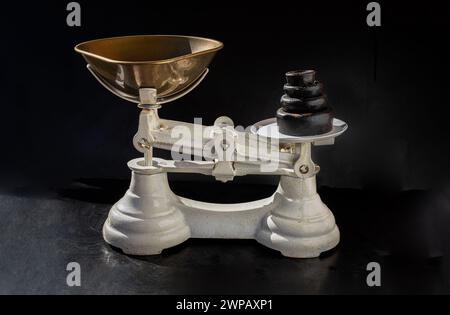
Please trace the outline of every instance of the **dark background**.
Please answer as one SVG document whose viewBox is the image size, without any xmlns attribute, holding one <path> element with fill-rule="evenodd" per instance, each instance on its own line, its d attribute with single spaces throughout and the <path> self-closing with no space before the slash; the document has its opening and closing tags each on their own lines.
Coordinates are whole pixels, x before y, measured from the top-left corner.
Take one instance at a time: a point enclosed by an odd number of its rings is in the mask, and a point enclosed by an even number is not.
<svg viewBox="0 0 450 315">
<path fill-rule="evenodd" d="M 418 4 L 407 1 L 381 1 L 381 27 L 367 27 L 367 1 L 296 1 L 286 2 L 202 1 L 193 3 L 144 1 L 79 1 L 82 8 L 82 27 L 66 26 L 66 1 L 43 1 L 26 3 L 16 2 L 1 3 L 1 34 L 0 191 L 21 201 L 7 199 L 3 204 L 9 226 L 2 238 L 27 239 L 27 234 L 17 234 L 20 229 L 28 229 L 45 239 L 64 234 L 65 228 L 46 230 L 60 221 L 78 220 L 72 211 L 65 220 L 59 211 L 69 206 L 79 207 L 89 220 L 95 219 L 93 239 L 101 241 L 99 230 L 109 207 L 122 195 L 128 184 L 129 172 L 125 162 L 140 155 L 132 147 L 132 138 L 137 129 L 139 111 L 135 106 L 116 97 L 99 85 L 86 69 L 84 60 L 72 49 L 77 43 L 95 38 L 140 34 L 181 34 L 214 38 L 224 43 L 224 49 L 218 52 L 210 67 L 210 72 L 202 84 L 190 94 L 160 109 L 160 117 L 193 122 L 193 117 L 202 117 L 204 124 L 212 124 L 217 116 L 228 115 L 238 125 L 247 126 L 274 115 L 281 95 L 285 71 L 302 68 L 316 68 L 338 117 L 349 124 L 349 130 L 337 140 L 335 145 L 315 148 L 312 155 L 321 168 L 318 178 L 321 194 L 335 214 L 343 236 L 340 258 L 332 255 L 331 264 L 348 275 L 338 277 L 341 282 L 349 281 L 350 267 L 358 262 L 359 277 L 365 272 L 362 265 L 374 255 L 380 260 L 391 261 L 391 274 L 407 270 L 401 281 L 412 275 L 420 275 L 422 288 L 412 281 L 401 282 L 406 291 L 417 289 L 421 292 L 448 292 L 449 264 L 445 257 L 450 239 L 449 118 L 449 49 L 447 44 L 450 21 L 450 7 L 442 1 L 428 1 Z M 277 178 L 256 176 L 236 179 L 233 183 L 222 184 L 202 175 L 173 176 L 173 189 L 178 193 L 204 200 L 228 202 L 248 200 L 271 194 Z M 243 254 L 250 245 L 230 242 L 230 251 L 237 247 L 247 261 L 262 259 L 262 269 L 275 266 L 281 270 L 286 266 L 266 252 Z M 191 257 L 208 246 L 200 242 L 186 246 L 193 249 L 162 263 L 163 267 Z M 13 266 L 23 254 L 13 243 L 4 245 L 1 252 L 14 252 L 6 265 Z M 39 198 L 49 194 L 58 202 L 29 204 L 20 198 Z M 30 217 L 35 206 L 41 217 L 53 214 L 46 222 L 36 223 Z M 101 246 L 100 260 L 117 255 L 100 242 Z M 337 283 L 325 277 L 330 285 L 325 292 L 341 292 Z M 47 290 L 32 289 L 28 292 L 54 292 L 54 283 L 48 279 Z M 102 205 L 92 214 L 86 204 L 78 205 L 79 201 Z M 74 245 L 63 242 L 45 250 L 54 251 Z M 435 269 L 422 261 L 440 258 Z M 3 287 L 3 292 L 24 292 L 19 288 Z M 359 292 L 360 287 L 350 284 L 346 292 Z M 227 248 L 223 243 L 212 245 L 212 251 Z M 193 185 L 192 180 L 215 183 Z M 37 256 L 41 255 L 39 246 L 31 251 Z M 70 234 L 76 244 L 79 234 Z M 319 264 L 315 272 L 323 275 Z M 331 268 L 329 259 L 324 268 Z M 397 292 L 391 287 L 386 293 Z M 124 258 L 116 258 L 121 265 Z"/>
<path fill-rule="evenodd" d="M 2 94 L 2 169 L 14 177 L 50 182 L 88 176 L 122 178 L 129 175 L 124 162 L 139 155 L 132 146 L 131 140 L 137 128 L 138 111 L 135 106 L 115 97 L 99 85 L 85 68 L 85 62 L 72 48 L 79 42 L 102 37 L 136 34 L 183 34 L 210 37 L 222 41 L 225 45 L 213 61 L 207 78 L 193 93 L 160 109 L 160 116 L 192 122 L 194 117 L 202 117 L 205 124 L 212 124 L 219 115 L 231 116 L 236 124 L 246 127 L 260 120 L 274 116 L 282 90 L 285 71 L 301 68 L 312 68 L 317 70 L 338 117 L 348 122 L 350 129 L 333 147 L 316 148 L 314 154 L 322 169 L 319 177 L 321 184 L 336 187 L 388 187 L 399 190 L 432 187 L 448 178 L 448 63 L 449 49 L 445 45 L 449 23 L 449 7 L 438 0 L 416 5 L 401 1 L 396 4 L 382 2 L 382 27 L 372 29 L 366 25 L 366 1 L 350 2 L 298 1 L 290 3 L 260 3 L 251 5 L 238 2 L 214 3 L 209 1 L 184 4 L 159 4 L 153 1 L 80 1 L 82 8 L 82 27 L 67 27 L 65 1 L 41 1 L 37 3 L 6 5 L 2 12 L 1 86 Z M 267 180 L 267 177 L 253 177 L 252 181 Z"/>
</svg>

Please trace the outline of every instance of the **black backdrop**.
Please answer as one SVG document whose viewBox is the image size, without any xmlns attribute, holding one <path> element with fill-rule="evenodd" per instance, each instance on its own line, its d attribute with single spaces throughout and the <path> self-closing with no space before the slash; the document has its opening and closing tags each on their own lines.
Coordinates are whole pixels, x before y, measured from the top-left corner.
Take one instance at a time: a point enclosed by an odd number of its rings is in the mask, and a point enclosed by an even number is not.
<svg viewBox="0 0 450 315">
<path fill-rule="evenodd" d="M 115 97 L 98 84 L 85 68 L 85 61 L 73 51 L 73 46 L 82 41 L 103 37 L 137 34 L 181 34 L 208 37 L 221 40 L 225 45 L 210 65 L 210 73 L 204 82 L 189 95 L 163 108 L 160 112 L 161 117 L 192 122 L 194 117 L 202 117 L 205 124 L 211 124 L 219 115 L 228 115 L 239 125 L 248 126 L 260 120 L 273 116 L 278 104 L 286 71 L 301 68 L 315 68 L 339 117 L 349 123 L 350 128 L 333 146 L 316 148 L 314 158 L 322 167 L 319 179 L 321 185 L 340 187 L 391 189 L 429 188 L 448 183 L 448 118 L 448 52 L 449 8 L 443 1 L 429 1 L 416 5 L 408 1 L 392 2 L 380 1 L 382 12 L 382 27 L 372 29 L 366 25 L 366 1 L 318 1 L 220 2 L 210 1 L 191 3 L 140 1 L 124 1 L 79 1 L 82 8 L 82 27 L 66 26 L 66 1 L 41 1 L 30 3 L 2 3 L 1 20 L 1 163 L 3 188 L 17 183 L 58 185 L 81 177 L 104 178 L 127 178 L 129 174 L 125 161 L 138 156 L 130 143 L 137 127 L 138 110 L 135 106 Z M 251 177 L 245 180 L 254 182 L 269 181 L 266 177 Z"/>
</svg>

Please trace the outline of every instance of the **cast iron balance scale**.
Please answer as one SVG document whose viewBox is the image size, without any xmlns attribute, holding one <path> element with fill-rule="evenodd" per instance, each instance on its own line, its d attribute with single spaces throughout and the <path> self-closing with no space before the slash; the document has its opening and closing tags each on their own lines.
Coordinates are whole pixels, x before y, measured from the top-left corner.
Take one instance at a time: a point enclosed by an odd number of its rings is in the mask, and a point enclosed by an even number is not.
<svg viewBox="0 0 450 315">
<path fill-rule="evenodd" d="M 103 228 L 103 236 L 106 242 L 130 255 L 155 255 L 190 238 L 225 238 L 252 239 L 289 257 L 303 258 L 316 257 L 338 245 L 340 234 L 333 215 L 316 192 L 316 178 L 319 168 L 311 159 L 311 146 L 332 145 L 335 138 L 347 129 L 346 123 L 333 117 L 333 112 L 324 95 L 322 84 L 316 80 L 314 70 L 287 72 L 283 98 L 275 118 L 267 119 L 254 124 L 250 131 L 238 131 L 230 118 L 223 116 L 218 118 L 212 127 L 158 118 L 158 110 L 163 104 L 176 100 L 193 90 L 207 76 L 209 64 L 217 51 L 223 47 L 222 43 L 211 39 L 187 36 L 141 35 L 94 40 L 79 44 L 74 49 L 86 59 L 88 69 L 103 86 L 116 95 L 128 101 L 136 103 L 141 110 L 138 130 L 133 140 L 134 147 L 145 156 L 127 162 L 132 172 L 130 187 L 123 197 L 112 207 Z M 167 172 L 205 174 L 224 182 L 249 174 L 280 175 L 279 187 L 271 197 L 251 202 L 232 204 L 206 203 L 177 196 L 169 188 Z M 175 144 L 180 144 L 180 139 L 171 135 L 176 128 L 184 128 L 193 134 L 200 128 L 200 138 L 184 140 L 183 147 L 192 149 L 193 155 L 203 157 L 199 160 L 165 160 L 153 156 L 153 148 L 173 150 Z"/>
</svg>

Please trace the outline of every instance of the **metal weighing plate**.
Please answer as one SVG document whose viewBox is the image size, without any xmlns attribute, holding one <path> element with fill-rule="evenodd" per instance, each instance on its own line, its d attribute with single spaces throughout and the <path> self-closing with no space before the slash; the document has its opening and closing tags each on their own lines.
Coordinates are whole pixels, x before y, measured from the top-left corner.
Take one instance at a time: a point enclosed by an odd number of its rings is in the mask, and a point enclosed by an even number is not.
<svg viewBox="0 0 450 315">
<path fill-rule="evenodd" d="M 318 144 L 327 144 L 327 142 L 333 143 L 333 139 L 343 133 L 347 130 L 348 126 L 344 121 L 334 118 L 333 121 L 333 127 L 331 131 L 327 133 L 318 135 L 308 136 L 292 136 L 283 134 L 279 132 L 277 123 L 275 118 L 271 118 L 269 119 L 263 120 L 255 124 L 251 128 L 251 132 L 259 136 L 267 138 L 276 139 L 281 143 L 294 143 L 311 142 L 315 142 Z"/>
</svg>

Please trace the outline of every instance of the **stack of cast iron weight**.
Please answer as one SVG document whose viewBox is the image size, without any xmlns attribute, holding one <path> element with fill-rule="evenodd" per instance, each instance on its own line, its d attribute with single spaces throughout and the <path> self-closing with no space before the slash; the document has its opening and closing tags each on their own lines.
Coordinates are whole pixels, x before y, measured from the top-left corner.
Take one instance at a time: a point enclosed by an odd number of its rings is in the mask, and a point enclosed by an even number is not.
<svg viewBox="0 0 450 315">
<path fill-rule="evenodd" d="M 331 131 L 334 112 L 331 106 L 329 106 L 327 98 L 323 93 L 323 84 L 315 79 L 316 74 L 315 70 L 297 70 L 286 73 L 287 84 L 284 85 L 285 94 L 281 97 L 281 106 L 276 113 L 278 127 L 280 132 L 286 135 L 299 136 L 306 136 L 322 134 Z"/>
</svg>

